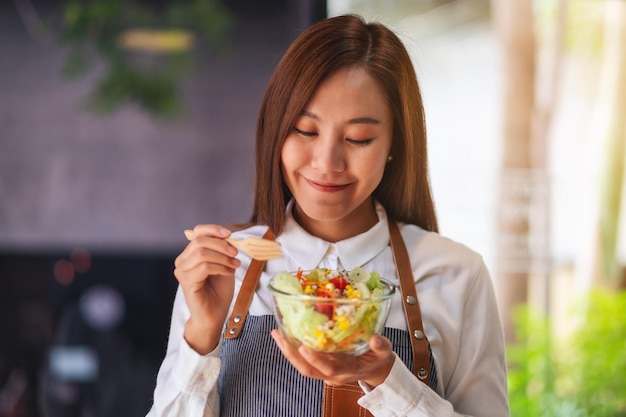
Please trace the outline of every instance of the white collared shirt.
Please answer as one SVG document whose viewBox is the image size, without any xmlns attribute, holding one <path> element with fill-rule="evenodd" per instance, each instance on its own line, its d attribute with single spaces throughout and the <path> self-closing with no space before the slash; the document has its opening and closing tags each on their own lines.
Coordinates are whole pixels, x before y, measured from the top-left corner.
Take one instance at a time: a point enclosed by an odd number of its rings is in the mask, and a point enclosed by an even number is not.
<svg viewBox="0 0 626 417">
<path fill-rule="evenodd" d="M 438 375 L 437 394 L 427 387 L 397 358 L 390 374 L 384 383 L 372 390 L 361 384 L 366 394 L 358 402 L 375 416 L 461 416 L 504 417 L 509 416 L 503 334 L 491 280 L 481 257 L 467 247 L 413 225 L 399 225 L 410 257 L 426 334 L 431 346 Z M 391 253 L 385 210 L 377 203 L 378 223 L 365 233 L 334 243 L 327 242 L 307 233 L 291 216 L 290 203 L 284 232 L 275 239 L 281 243 L 285 257 L 268 261 L 249 311 L 251 315 L 272 314 L 272 300 L 266 285 L 271 276 L 280 271 L 324 267 L 336 269 L 358 266 L 376 272 L 392 283 L 399 283 Z M 167 352 L 158 375 L 153 406 L 148 416 L 219 416 L 219 398 L 217 394 L 217 379 L 220 367 L 219 348 L 205 356 L 199 355 L 188 346 L 183 337 L 184 325 L 190 313 L 179 289 L 174 304 Z M 406 329 L 406 322 L 398 291 L 385 326 Z M 243 263 L 236 273 L 235 290 L 237 294 L 250 261 L 249 257 L 241 252 L 238 256 Z M 268 228 L 264 226 L 256 226 L 234 233 L 235 237 L 262 236 Z"/>
</svg>

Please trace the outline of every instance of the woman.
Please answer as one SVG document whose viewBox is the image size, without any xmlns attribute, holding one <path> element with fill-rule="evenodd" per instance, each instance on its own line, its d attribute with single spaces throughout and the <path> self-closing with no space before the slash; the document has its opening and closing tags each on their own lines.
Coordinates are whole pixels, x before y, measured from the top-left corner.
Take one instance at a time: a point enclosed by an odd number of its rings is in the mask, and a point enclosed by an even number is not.
<svg viewBox="0 0 626 417">
<path fill-rule="evenodd" d="M 255 194 L 250 228 L 232 233 L 233 237 L 262 236 L 268 228 L 276 234 L 286 256 L 266 263 L 250 305 L 240 338 L 224 339 L 224 325 L 252 259 L 226 242 L 232 232 L 220 225 L 197 225 L 192 240 L 175 261 L 175 275 L 180 283 L 174 306 L 167 353 L 159 373 L 151 416 L 321 416 L 323 382 L 333 385 L 357 381 L 364 394 L 357 402 L 375 416 L 508 416 L 503 337 L 491 281 L 480 255 L 437 234 L 437 223 L 428 179 L 424 112 L 416 76 L 408 53 L 397 36 L 381 24 L 367 24 L 357 16 L 337 16 L 315 24 L 295 40 L 277 66 L 262 101 L 257 128 Z M 411 358 L 410 338 L 400 297 L 395 298 L 383 335 L 372 337 L 368 353 L 339 360 L 303 347 L 296 349 L 287 344 L 275 328 L 267 282 L 278 271 L 324 267 L 334 269 L 362 267 L 398 283 L 387 223 L 398 224 L 410 261 L 432 363 L 429 386 L 423 383 L 410 369 Z"/>
</svg>

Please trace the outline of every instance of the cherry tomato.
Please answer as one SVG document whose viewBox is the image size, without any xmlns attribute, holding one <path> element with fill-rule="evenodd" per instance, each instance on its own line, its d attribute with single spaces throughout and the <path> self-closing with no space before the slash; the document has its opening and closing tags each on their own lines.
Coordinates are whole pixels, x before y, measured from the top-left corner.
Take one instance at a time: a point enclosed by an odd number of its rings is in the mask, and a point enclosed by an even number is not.
<svg viewBox="0 0 626 417">
<path fill-rule="evenodd" d="M 340 277 L 336 277 L 329 280 L 333 285 L 335 288 L 340 290 L 340 292 L 343 292 L 346 287 L 348 283 L 348 281 L 344 278 Z"/>
<path fill-rule="evenodd" d="M 324 314 L 330 318 L 332 318 L 333 314 L 333 310 L 334 308 L 332 303 L 328 301 L 328 303 L 320 301 L 315 303 L 314 308 L 318 313 Z M 331 299 L 332 298 L 329 294 L 321 293 L 316 295 L 318 297 Z"/>
</svg>

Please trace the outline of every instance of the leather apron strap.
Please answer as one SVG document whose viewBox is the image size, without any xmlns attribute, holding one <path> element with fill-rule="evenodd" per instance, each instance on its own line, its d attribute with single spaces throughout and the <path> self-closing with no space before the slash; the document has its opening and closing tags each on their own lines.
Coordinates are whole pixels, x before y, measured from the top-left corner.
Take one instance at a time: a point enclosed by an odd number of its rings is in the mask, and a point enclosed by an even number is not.
<svg viewBox="0 0 626 417">
<path fill-rule="evenodd" d="M 226 326 L 224 337 L 230 339 L 237 338 L 243 327 L 248 314 L 249 307 L 259 282 L 261 274 L 265 265 L 265 261 L 260 261 L 256 259 L 252 259 L 251 263 L 247 271 L 238 294 L 233 310 Z M 269 228 L 262 238 L 272 240 L 276 239 L 274 234 Z"/>
<path fill-rule="evenodd" d="M 390 236 L 390 242 L 401 289 L 402 297 L 402 302 L 408 326 L 414 359 L 413 364 L 413 373 L 421 380 L 428 385 L 430 378 L 430 354 L 422 320 L 421 311 L 416 291 L 415 283 L 409 258 L 405 244 L 398 227 L 396 223 L 389 220 L 388 224 Z"/>
</svg>

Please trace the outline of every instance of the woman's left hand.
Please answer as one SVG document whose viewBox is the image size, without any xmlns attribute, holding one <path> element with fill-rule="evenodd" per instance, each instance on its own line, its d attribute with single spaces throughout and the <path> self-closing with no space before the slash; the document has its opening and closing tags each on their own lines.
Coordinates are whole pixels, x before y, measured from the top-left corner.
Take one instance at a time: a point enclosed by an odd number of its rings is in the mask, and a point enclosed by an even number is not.
<svg viewBox="0 0 626 417">
<path fill-rule="evenodd" d="M 391 342 L 385 337 L 378 335 L 373 335 L 369 342 L 370 350 L 359 356 L 339 353 L 328 353 L 318 352 L 304 346 L 300 346 L 296 349 L 285 340 L 278 329 L 273 329 L 272 335 L 278 347 L 293 366 L 304 376 L 320 379 L 331 385 L 341 385 L 359 380 L 364 382 L 373 388 L 383 383 L 391 370 L 395 360 L 395 355 L 393 351 Z"/>
</svg>

